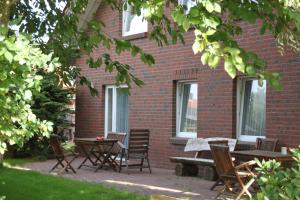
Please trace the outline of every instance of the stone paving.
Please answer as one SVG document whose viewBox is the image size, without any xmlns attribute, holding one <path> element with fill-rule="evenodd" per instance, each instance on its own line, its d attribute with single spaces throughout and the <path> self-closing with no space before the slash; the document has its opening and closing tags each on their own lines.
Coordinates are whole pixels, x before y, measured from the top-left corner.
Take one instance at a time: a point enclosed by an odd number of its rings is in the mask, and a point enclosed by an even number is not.
<svg viewBox="0 0 300 200">
<path fill-rule="evenodd" d="M 115 172 L 111 169 L 101 169 L 96 172 L 91 168 L 87 167 L 83 167 L 77 171 L 76 175 L 70 172 L 66 173 L 61 173 L 59 176 L 80 180 L 100 183 L 106 186 L 116 188 L 120 190 L 128 191 L 147 196 L 154 195 L 164 195 L 178 198 L 176 199 L 205 200 L 212 199 L 216 196 L 217 192 L 209 189 L 214 182 L 204 180 L 197 177 L 179 177 L 174 174 L 174 170 L 170 170 L 155 168 L 152 169 L 152 173 L 151 175 L 146 168 L 141 172 L 137 169 L 131 169 L 127 171 L 124 169 L 121 173 Z M 56 160 L 50 160 L 43 162 L 28 163 L 24 167 L 47 174 L 51 168 L 56 162 Z M 72 164 L 75 168 L 79 165 L 82 159 L 77 159 Z M 58 175 L 53 173 L 51 174 Z"/>
</svg>

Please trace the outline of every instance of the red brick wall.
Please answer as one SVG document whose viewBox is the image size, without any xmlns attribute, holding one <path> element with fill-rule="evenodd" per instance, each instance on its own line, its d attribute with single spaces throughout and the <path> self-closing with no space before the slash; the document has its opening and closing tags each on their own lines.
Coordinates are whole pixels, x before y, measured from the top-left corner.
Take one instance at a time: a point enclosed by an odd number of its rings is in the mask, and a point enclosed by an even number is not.
<svg viewBox="0 0 300 200">
<path fill-rule="evenodd" d="M 202 66 L 199 55 L 194 56 L 191 46 L 195 37 L 192 30 L 186 34 L 186 46 L 181 44 L 164 47 L 158 47 L 156 43 L 150 41 L 146 38 L 131 40 L 156 58 L 156 64 L 153 68 L 142 64 L 138 58 L 133 58 L 128 54 L 115 55 L 113 50 L 108 51 L 112 56 L 112 58 L 134 66 L 133 73 L 146 82 L 143 88 L 135 87 L 131 90 L 132 94 L 129 98 L 129 128 L 149 128 L 151 132 L 150 143 L 150 160 L 153 166 L 162 167 L 170 167 L 169 157 L 183 155 L 183 145 L 175 145 L 170 142 L 170 138 L 175 135 L 176 124 L 175 107 L 175 84 L 177 80 L 193 79 L 198 81 L 198 137 L 211 137 L 215 136 L 236 137 L 235 80 L 231 80 L 221 67 L 215 70 L 211 70 L 206 66 Z M 266 131 L 267 137 L 278 137 L 282 145 L 295 146 L 300 144 L 300 57 L 290 53 L 283 57 L 278 53 L 273 40 L 269 35 L 257 35 L 258 29 L 255 25 L 245 25 L 247 30 L 240 42 L 245 48 L 256 52 L 268 61 L 268 69 L 284 73 L 283 83 L 285 88 L 281 93 L 267 88 L 267 114 Z M 82 68 L 82 73 L 92 80 L 99 92 L 99 97 L 91 97 L 87 87 L 79 85 L 76 98 L 76 137 L 86 137 L 104 133 L 104 91 L 105 85 L 114 83 L 113 75 L 105 73 L 103 69 L 89 69 L 84 62 L 86 58 L 82 56 L 76 63 Z M 96 16 L 106 23 L 106 32 L 114 37 L 121 37 L 122 32 L 121 19 L 121 14 L 110 10 L 110 8 L 100 8 Z M 101 55 L 105 51 L 101 47 L 95 51 L 93 55 Z"/>
</svg>

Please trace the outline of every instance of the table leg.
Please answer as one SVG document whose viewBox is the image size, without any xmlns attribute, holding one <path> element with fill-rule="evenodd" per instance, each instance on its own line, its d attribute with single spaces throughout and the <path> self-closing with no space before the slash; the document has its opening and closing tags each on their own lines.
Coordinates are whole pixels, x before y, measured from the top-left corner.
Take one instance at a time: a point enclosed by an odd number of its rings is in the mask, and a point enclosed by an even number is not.
<svg viewBox="0 0 300 200">
<path fill-rule="evenodd" d="M 100 169 L 107 163 L 108 163 L 110 167 L 114 169 L 116 172 L 117 170 L 115 166 L 111 160 L 110 161 L 111 157 L 111 151 L 115 143 L 113 143 L 109 145 L 105 145 L 109 147 L 103 150 L 99 147 L 98 146 L 100 154 L 99 156 L 103 157 L 103 159 L 100 164 L 96 169 L 95 172 L 96 172 Z"/>
<path fill-rule="evenodd" d="M 81 144 L 79 145 L 85 156 L 85 158 L 81 164 L 79 165 L 78 169 L 80 169 L 83 165 L 88 166 L 84 164 L 87 162 L 85 161 L 89 160 L 92 164 L 94 167 L 96 164 L 97 163 L 93 161 L 90 155 L 93 155 L 93 150 L 95 145 L 93 145 L 91 149 L 88 151 L 86 149 L 84 144 Z"/>
</svg>

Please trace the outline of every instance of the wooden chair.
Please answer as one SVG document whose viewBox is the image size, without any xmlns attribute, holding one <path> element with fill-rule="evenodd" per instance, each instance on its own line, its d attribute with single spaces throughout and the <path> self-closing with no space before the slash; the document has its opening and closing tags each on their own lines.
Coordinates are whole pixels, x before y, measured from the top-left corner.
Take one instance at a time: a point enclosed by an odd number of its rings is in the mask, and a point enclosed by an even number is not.
<svg viewBox="0 0 300 200">
<path fill-rule="evenodd" d="M 51 135 L 49 141 L 50 145 L 52 148 L 54 153 L 57 160 L 57 163 L 51 168 L 50 173 L 60 165 L 62 166 L 62 169 L 57 173 L 61 173 L 63 171 L 69 172 L 67 171 L 70 170 L 75 173 L 76 173 L 75 169 L 71 166 L 71 164 L 78 156 L 76 153 L 72 152 L 68 153 L 71 155 L 67 155 L 64 151 L 61 145 L 60 138 L 58 135 Z M 71 160 L 67 159 L 67 156 L 71 156 Z"/>
<path fill-rule="evenodd" d="M 95 159 L 94 163 L 100 163 L 104 162 L 107 163 L 116 169 L 117 168 L 119 164 L 116 161 L 117 157 L 122 154 L 121 153 L 122 149 L 121 146 L 123 143 L 126 137 L 126 133 L 110 132 L 107 135 L 107 139 L 115 139 L 119 141 L 116 143 L 111 147 L 110 145 L 106 145 L 98 146 L 98 147 L 91 150 L 93 155 L 96 159 Z M 109 148 L 109 152 L 108 150 Z"/>
<path fill-rule="evenodd" d="M 218 140 L 214 141 L 208 141 L 208 144 L 211 145 L 221 145 L 229 147 L 228 146 L 228 140 Z M 211 190 L 215 190 L 213 189 L 217 186 L 225 185 L 224 184 L 221 178 L 219 176 L 218 178 L 215 182 L 210 189 Z"/>
<path fill-rule="evenodd" d="M 235 199 L 240 199 L 245 193 L 251 198 L 252 196 L 248 189 L 254 183 L 254 179 L 255 175 L 251 170 L 251 166 L 255 164 L 255 161 L 251 161 L 243 163 L 237 166 L 235 166 L 232 160 L 229 150 L 229 146 L 219 145 L 210 145 L 212 156 L 214 160 L 217 172 L 220 178 L 224 182 L 224 187 L 221 189 L 216 197 L 217 198 L 226 191 L 228 191 L 237 195 Z M 235 193 L 233 186 L 237 186 L 237 190 Z"/>
<path fill-rule="evenodd" d="M 278 143 L 278 139 L 266 138 L 257 138 L 256 141 L 256 149 L 258 150 L 271 151 L 275 151 L 276 147 Z"/>
<path fill-rule="evenodd" d="M 126 166 L 127 171 L 129 167 L 135 167 L 139 168 L 142 173 L 142 168 L 149 168 L 149 172 L 151 173 L 151 169 L 148 155 L 150 131 L 147 129 L 131 129 L 130 131 L 128 143 L 128 147 L 127 149 L 124 145 L 120 145 L 122 146 L 122 152 L 120 162 L 119 173 L 121 170 L 122 166 Z M 140 162 L 132 164 L 130 163 L 129 165 L 128 160 L 131 162 L 133 160 L 139 160 Z M 122 165 L 122 161 L 124 157 L 125 159 L 125 165 Z M 144 160 L 148 161 L 146 166 L 144 166 Z"/>
<path fill-rule="evenodd" d="M 111 156 L 109 157 L 110 163 L 112 163 L 115 167 L 119 166 L 119 163 L 116 162 L 117 157 L 121 155 L 122 151 L 122 147 L 125 139 L 126 137 L 126 133 L 109 132 L 107 136 L 107 139 L 114 139 L 118 140 L 118 142 L 114 144 L 114 145 L 110 151 Z M 107 153 L 106 151 L 105 153 Z"/>
</svg>

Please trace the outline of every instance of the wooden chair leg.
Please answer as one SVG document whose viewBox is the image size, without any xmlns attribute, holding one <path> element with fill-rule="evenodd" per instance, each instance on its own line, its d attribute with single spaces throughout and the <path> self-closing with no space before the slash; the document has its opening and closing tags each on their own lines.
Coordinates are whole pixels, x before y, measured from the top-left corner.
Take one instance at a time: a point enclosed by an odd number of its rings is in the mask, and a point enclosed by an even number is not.
<svg viewBox="0 0 300 200">
<path fill-rule="evenodd" d="M 250 186 L 254 183 L 255 179 L 253 178 L 245 185 L 239 178 L 238 181 L 242 189 L 236 198 L 236 200 L 238 200 L 246 193 L 251 199 L 252 197 L 252 196 L 248 189 L 249 189 Z"/>
<path fill-rule="evenodd" d="M 67 168 L 71 169 L 75 174 L 76 172 L 76 170 L 72 167 L 71 163 L 78 157 L 76 156 L 74 157 L 69 161 L 65 159 L 66 162 L 68 166 Z"/>
<path fill-rule="evenodd" d="M 127 156 L 129 155 L 125 155 L 125 161 L 127 173 L 129 174 L 129 168 L 128 161 L 128 157 Z"/>
<path fill-rule="evenodd" d="M 144 162 L 144 158 L 141 158 L 141 161 L 140 172 L 142 172 Z"/>
<path fill-rule="evenodd" d="M 60 163 L 61 162 L 57 162 L 51 169 L 49 172 L 52 172 Z"/>
<path fill-rule="evenodd" d="M 216 186 L 224 185 L 223 181 L 221 180 L 223 179 L 218 178 L 218 180 L 214 183 L 210 189 L 212 192 L 214 190 Z"/>
<path fill-rule="evenodd" d="M 123 151 L 122 151 L 119 165 L 119 174 L 121 171 L 122 167 L 123 155 Z"/>
<path fill-rule="evenodd" d="M 148 155 L 148 153 L 146 157 L 146 158 L 149 170 L 150 174 L 152 173 L 152 172 L 149 160 Z"/>
</svg>

